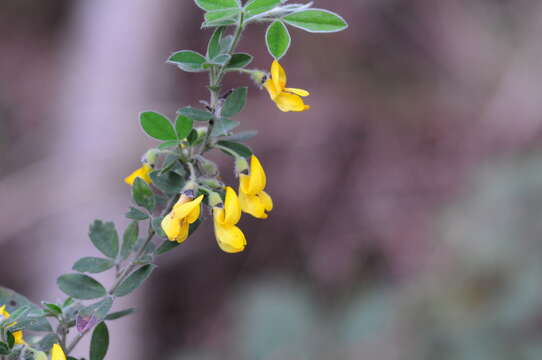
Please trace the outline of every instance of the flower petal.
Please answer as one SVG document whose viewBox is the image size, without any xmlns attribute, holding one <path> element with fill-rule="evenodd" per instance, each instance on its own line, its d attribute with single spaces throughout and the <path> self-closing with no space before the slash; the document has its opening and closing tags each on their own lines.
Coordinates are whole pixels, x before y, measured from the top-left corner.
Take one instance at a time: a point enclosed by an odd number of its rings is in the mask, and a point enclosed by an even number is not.
<svg viewBox="0 0 542 360">
<path fill-rule="evenodd" d="M 273 201 L 270 195 L 264 191 L 262 191 L 259 195 L 262 200 L 264 207 L 266 211 L 271 211 L 273 208 Z"/>
<path fill-rule="evenodd" d="M 250 177 L 248 189 L 247 193 L 253 195 L 262 192 L 266 185 L 266 175 L 264 170 L 258 158 L 254 155 L 251 156 L 250 172 L 249 177 Z"/>
<path fill-rule="evenodd" d="M 51 360 L 66 360 L 66 357 L 62 349 L 59 344 L 54 344 L 51 351 Z"/>
<path fill-rule="evenodd" d="M 276 89 L 280 92 L 282 92 L 286 86 L 287 81 L 287 77 L 285 72 L 283 68 L 279 63 L 277 60 L 274 60 L 271 67 L 271 72 L 272 80 L 274 84 Z"/>
<path fill-rule="evenodd" d="M 241 215 L 241 209 L 238 197 L 236 193 L 229 185 L 226 189 L 226 193 L 224 205 L 224 224 L 234 225 L 237 224 L 240 219 Z"/>
<path fill-rule="evenodd" d="M 277 105 L 281 111 L 285 112 L 292 111 L 299 112 L 307 110 L 306 106 L 303 101 L 301 97 L 297 95 L 283 92 L 274 100 Z"/>
<path fill-rule="evenodd" d="M 307 90 L 295 88 L 286 88 L 285 91 L 288 92 L 304 97 L 309 96 L 310 94 Z"/>
<path fill-rule="evenodd" d="M 180 233 L 181 229 L 181 221 L 177 218 L 173 217 L 171 213 L 166 216 L 162 219 L 161 226 L 170 241 L 176 241 Z"/>
<path fill-rule="evenodd" d="M 251 215 L 256 218 L 265 219 L 269 216 L 265 212 L 265 206 L 262 200 L 259 195 L 250 195 L 240 192 L 239 197 L 242 211 Z"/>
<path fill-rule="evenodd" d="M 133 185 L 134 182 L 137 177 L 141 177 L 144 181 L 150 184 L 152 181 L 149 175 L 152 170 L 152 169 L 148 164 L 144 164 L 144 165 L 136 170 L 123 180 L 129 185 Z"/>
<path fill-rule="evenodd" d="M 231 253 L 235 253 L 243 251 L 247 244 L 246 239 L 243 233 L 237 226 L 233 225 L 222 225 L 216 222 L 215 223 L 215 235 L 219 246 L 224 252 Z"/>
<path fill-rule="evenodd" d="M 15 342 L 15 344 L 26 344 L 23 337 L 23 331 L 21 330 L 17 331 L 12 333 L 12 334 L 14 338 Z"/>
<path fill-rule="evenodd" d="M 194 219 L 190 223 L 194 222 L 199 218 L 200 212 L 200 205 L 202 201 L 204 196 L 200 195 L 199 197 L 195 199 L 179 205 L 174 207 L 175 214 L 175 218 L 180 219 L 187 218 Z"/>
<path fill-rule="evenodd" d="M 189 233 L 189 223 L 185 220 L 187 219 L 184 219 L 179 222 L 179 232 L 175 240 L 176 241 L 179 243 L 181 243 L 185 241 L 188 237 Z"/>
<path fill-rule="evenodd" d="M 271 99 L 273 100 L 282 92 L 275 87 L 274 83 L 271 79 L 267 79 L 263 86 L 267 91 Z"/>
</svg>

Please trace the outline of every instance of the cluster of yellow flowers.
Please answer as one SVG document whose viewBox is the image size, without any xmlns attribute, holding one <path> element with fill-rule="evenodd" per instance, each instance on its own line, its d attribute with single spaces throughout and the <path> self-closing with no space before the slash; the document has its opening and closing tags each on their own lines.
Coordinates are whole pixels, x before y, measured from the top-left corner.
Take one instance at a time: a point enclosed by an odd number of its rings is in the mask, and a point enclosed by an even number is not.
<svg viewBox="0 0 542 360">
<path fill-rule="evenodd" d="M 266 174 L 260 162 L 256 156 L 252 155 L 249 174 L 240 174 L 239 195 L 229 185 L 225 189 L 225 198 L 223 202 L 209 197 L 208 204 L 212 209 L 215 237 L 220 248 L 225 252 L 232 253 L 243 251 L 247 243 L 244 233 L 236 226 L 240 219 L 243 211 L 257 218 L 264 219 L 268 216 L 266 212 L 271 211 L 273 207 L 272 197 L 264 191 L 266 184 Z M 169 214 L 163 218 L 161 225 L 169 240 L 181 243 L 188 237 L 189 225 L 199 220 L 201 204 L 204 194 L 194 198 L 192 191 L 183 193 Z"/>
<path fill-rule="evenodd" d="M 264 191 L 266 184 L 266 174 L 258 158 L 252 154 L 249 168 L 247 173 L 239 172 L 239 195 L 229 186 L 225 187 L 225 200 L 207 199 L 207 203 L 212 209 L 215 236 L 219 246 L 224 252 L 233 253 L 243 251 L 247 243 L 244 234 L 237 225 L 243 212 L 260 219 L 266 219 L 273 206 L 272 197 Z M 183 242 L 188 237 L 190 224 L 194 223 L 200 218 L 201 204 L 204 199 L 204 194 L 196 197 L 193 189 L 187 189 L 181 196 L 170 212 L 162 219 L 161 226 L 170 241 Z M 271 65 L 270 74 L 266 76 L 263 85 L 270 97 L 281 111 L 287 112 L 289 111 L 300 112 L 308 110 L 310 106 L 305 104 L 302 98 L 309 95 L 308 91 L 296 88 L 286 88 L 287 78 L 285 70 L 275 59 Z M 149 174 L 154 169 L 146 163 L 141 167 L 125 178 L 125 182 L 131 186 L 138 177 L 151 185 L 152 181 Z"/>
<path fill-rule="evenodd" d="M 52 347 L 50 360 L 66 360 L 66 357 L 60 345 L 55 343 Z M 23 337 L 23 331 L 19 330 L 12 333 L 16 344 L 21 345 L 27 344 L 26 343 Z M 2 305 L 0 308 L 0 319 L 6 319 L 10 317 L 10 313 L 6 310 L 6 306 Z M 16 322 L 14 322 L 10 324 L 7 326 L 9 327 L 16 325 Z M 44 360 L 46 355 L 42 353 Z"/>
</svg>

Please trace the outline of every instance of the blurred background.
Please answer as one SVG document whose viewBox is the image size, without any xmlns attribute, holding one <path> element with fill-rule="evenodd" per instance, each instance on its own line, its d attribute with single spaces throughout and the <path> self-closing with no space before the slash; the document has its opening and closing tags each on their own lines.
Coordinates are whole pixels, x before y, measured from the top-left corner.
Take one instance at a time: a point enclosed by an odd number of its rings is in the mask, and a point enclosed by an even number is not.
<svg viewBox="0 0 542 360">
<path fill-rule="evenodd" d="M 315 0 L 316 5 L 341 13 L 351 25 L 346 32 L 316 36 L 292 29 L 293 47 L 283 61 L 292 86 L 310 89 L 310 112 L 282 114 L 247 78 L 229 76 L 226 87 L 251 85 L 249 104 L 240 117 L 243 129 L 259 129 L 261 134 L 250 142 L 268 172 L 268 186 L 277 206 L 266 222 L 244 216 L 241 224 L 250 244 L 245 252 L 233 256 L 219 252 L 209 222 L 180 248 L 159 258 L 159 267 L 148 284 L 118 306 L 138 306 L 137 316 L 112 323 L 111 359 L 232 360 L 424 359 L 529 360 L 542 358 L 542 47 L 542 2 L 526 0 Z M 138 112 L 152 109 L 172 116 L 178 108 L 208 97 L 205 75 L 184 73 L 164 61 L 171 52 L 182 49 L 204 50 L 211 31 L 199 32 L 202 13 L 190 0 L 1 0 L 0 11 L 0 284 L 25 294 L 33 300 L 57 300 L 62 296 L 53 285 L 57 276 L 69 270 L 76 258 L 95 252 L 87 238 L 88 224 L 96 218 L 113 220 L 123 228 L 130 190 L 121 180 L 139 164 L 140 155 L 153 143 L 138 128 Z M 253 65 L 266 70 L 271 62 L 263 40 L 265 27 L 252 26 L 239 47 L 257 56 Z M 230 182 L 229 159 L 218 157 Z"/>
</svg>

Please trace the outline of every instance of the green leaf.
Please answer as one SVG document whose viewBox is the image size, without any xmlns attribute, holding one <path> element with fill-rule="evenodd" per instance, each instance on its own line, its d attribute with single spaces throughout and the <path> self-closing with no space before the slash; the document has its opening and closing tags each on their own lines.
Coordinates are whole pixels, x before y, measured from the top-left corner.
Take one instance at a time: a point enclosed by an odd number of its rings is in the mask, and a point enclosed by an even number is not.
<svg viewBox="0 0 542 360">
<path fill-rule="evenodd" d="M 178 112 L 178 114 L 185 116 L 195 121 L 208 121 L 213 118 L 213 114 L 207 111 L 195 108 L 189 106 L 181 109 Z"/>
<path fill-rule="evenodd" d="M 223 54 L 218 56 L 212 60 L 212 63 L 217 65 L 221 65 L 221 66 L 226 64 L 230 61 L 231 57 L 231 55 L 227 54 Z"/>
<path fill-rule="evenodd" d="M 226 20 L 234 19 L 240 14 L 240 10 L 235 8 L 231 9 L 226 9 L 218 10 L 207 12 L 204 16 L 206 23 L 212 23 L 221 21 Z"/>
<path fill-rule="evenodd" d="M 161 114 L 154 112 L 142 112 L 140 115 L 140 122 L 143 129 L 148 135 L 156 139 L 161 140 L 176 140 L 177 138 L 175 132 L 171 123 L 168 118 Z"/>
<path fill-rule="evenodd" d="M 44 308 L 44 310 L 56 316 L 60 315 L 62 314 L 62 310 L 58 305 L 50 303 L 42 302 L 42 304 Z"/>
<path fill-rule="evenodd" d="M 233 54 L 229 62 L 226 67 L 228 69 L 236 69 L 243 68 L 252 62 L 253 58 L 251 55 L 244 53 L 235 53 L 237 54 Z"/>
<path fill-rule="evenodd" d="M 121 259 L 126 259 L 130 254 L 138 240 L 139 230 L 138 222 L 133 220 L 127 227 L 123 235 L 123 241 L 120 254 Z"/>
<path fill-rule="evenodd" d="M 207 59 L 212 59 L 219 55 L 221 52 L 220 40 L 225 29 L 225 27 L 218 27 L 214 32 L 208 44 L 207 55 Z"/>
<path fill-rule="evenodd" d="M 175 241 L 165 241 L 162 245 L 157 248 L 155 252 L 156 255 L 161 255 L 166 253 L 174 249 L 180 245 L 182 244 Z M 196 231 L 202 222 L 201 218 L 192 223 L 189 227 L 189 233 L 188 237 L 190 237 L 194 231 Z"/>
<path fill-rule="evenodd" d="M 187 141 L 188 141 L 190 145 L 194 145 L 198 139 L 198 132 L 194 129 L 192 129 L 192 130 L 189 135 L 188 134 Z"/>
<path fill-rule="evenodd" d="M 182 70 L 188 72 L 198 72 L 207 71 L 204 67 L 206 60 L 204 56 L 196 52 L 188 50 L 182 50 L 172 54 L 167 61 L 169 63 L 175 64 Z"/>
<path fill-rule="evenodd" d="M 239 8 L 240 3 L 236 0 L 195 0 L 196 5 L 202 9 L 206 11 L 210 11 L 217 10 L 232 8 Z"/>
<path fill-rule="evenodd" d="M 127 212 L 125 216 L 130 219 L 135 220 L 146 220 L 148 217 L 149 216 L 140 210 L 133 207 L 130 207 L 129 211 Z"/>
<path fill-rule="evenodd" d="M 215 123 L 215 125 L 210 135 L 215 137 L 229 135 L 230 132 L 235 128 L 240 125 L 240 122 L 236 121 L 226 118 L 219 118 Z"/>
<path fill-rule="evenodd" d="M 114 295 L 120 297 L 126 296 L 142 285 L 144 281 L 148 278 L 156 266 L 151 264 L 148 264 L 141 267 L 133 273 L 120 284 L 114 292 Z"/>
<path fill-rule="evenodd" d="M 253 154 L 251 149 L 245 145 L 239 143 L 228 141 L 219 141 L 217 144 L 227 148 L 236 153 L 241 157 L 250 158 Z M 232 155 L 225 151 L 224 151 L 227 155 Z"/>
<path fill-rule="evenodd" d="M 202 28 L 214 27 L 219 26 L 225 26 L 232 25 L 237 23 L 237 19 L 236 18 L 232 18 L 230 19 L 223 19 L 211 22 L 205 22 L 202 24 Z"/>
<path fill-rule="evenodd" d="M 169 140 L 159 145 L 158 148 L 159 149 L 161 150 L 178 146 L 179 145 L 179 141 L 177 140 Z"/>
<path fill-rule="evenodd" d="M 102 321 L 106 316 L 112 307 L 113 303 L 113 298 L 110 296 L 108 296 L 96 303 L 90 305 L 82 309 L 79 313 L 79 315 L 85 317 L 89 317 L 93 316 L 98 321 Z"/>
<path fill-rule="evenodd" d="M 105 259 L 93 257 L 85 257 L 80 259 L 74 264 L 72 269 L 79 272 L 84 273 L 100 273 L 111 269 L 114 265 L 113 261 L 109 259 Z"/>
<path fill-rule="evenodd" d="M 283 19 L 287 24 L 304 30 L 309 32 L 318 33 L 326 33 L 342 31 L 348 27 L 347 22 L 339 15 L 327 10 L 321 9 L 308 9 L 285 16 Z"/>
<path fill-rule="evenodd" d="M 145 208 L 150 211 L 154 209 L 156 202 L 154 195 L 149 185 L 142 179 L 139 177 L 135 179 L 132 188 L 132 197 L 134 202 L 138 205 Z"/>
<path fill-rule="evenodd" d="M 156 187 L 167 195 L 172 196 L 179 193 L 185 185 L 185 179 L 179 175 L 174 172 L 168 172 L 162 173 L 159 171 L 154 171 L 149 173 L 154 185 Z"/>
<path fill-rule="evenodd" d="M 106 322 L 102 322 L 96 326 L 93 332 L 91 339 L 89 359 L 92 360 L 103 360 L 105 357 L 108 349 L 109 343 L 109 334 L 108 329 L 105 323 Z"/>
<path fill-rule="evenodd" d="M 233 91 L 226 99 L 223 106 L 221 114 L 225 117 L 230 117 L 238 113 L 242 110 L 245 105 L 248 91 L 247 87 L 241 87 L 243 88 L 238 88 Z"/>
<path fill-rule="evenodd" d="M 106 256 L 114 259 L 117 255 L 119 250 L 119 244 L 118 235 L 115 226 L 112 222 L 103 223 L 103 222 L 99 220 L 95 220 L 95 222 L 90 225 L 89 232 L 89 236 L 92 242 L 96 248 Z M 136 181 L 138 180 L 142 181 L 142 178 L 137 178 Z"/>
<path fill-rule="evenodd" d="M 166 237 L 166 235 L 161 226 L 161 223 L 163 219 L 163 217 L 159 216 L 161 217 L 157 217 L 152 220 L 151 225 L 157 236 L 164 238 Z"/>
<path fill-rule="evenodd" d="M 8 343 L 7 344 L 10 349 L 12 349 L 15 343 L 15 338 L 11 332 L 9 331 L 7 331 L 7 339 Z"/>
<path fill-rule="evenodd" d="M 240 142 L 245 141 L 257 135 L 259 131 L 253 130 L 247 130 L 249 131 L 244 131 L 228 136 L 223 137 L 222 140 Z"/>
<path fill-rule="evenodd" d="M 51 347 L 56 343 L 60 343 L 57 335 L 53 333 L 49 333 L 41 338 L 37 344 L 37 349 L 43 351 L 50 351 Z M 45 357 L 44 360 L 48 359 L 49 358 Z M 34 360 L 38 359 L 34 358 Z"/>
<path fill-rule="evenodd" d="M 73 273 L 71 274 L 64 274 L 57 279 L 57 283 L 59 287 L 64 293 L 77 299 L 88 300 L 99 298 L 106 295 L 106 290 L 98 281 L 86 275 Z"/>
<path fill-rule="evenodd" d="M 130 308 L 128 309 L 108 314 L 105 318 L 105 320 L 114 320 L 119 319 L 126 316 L 131 314 L 135 312 L 135 310 L 134 308 Z"/>
<path fill-rule="evenodd" d="M 183 115 L 178 115 L 176 121 L 176 125 L 175 125 L 178 138 L 178 139 L 182 139 L 186 138 L 192 129 L 193 127 L 193 120 L 190 118 Z"/>
<path fill-rule="evenodd" d="M 282 2 L 279 0 L 251 0 L 246 4 L 244 8 L 247 15 L 247 19 L 272 9 L 279 5 Z"/>
<path fill-rule="evenodd" d="M 282 22 L 278 21 L 274 21 L 268 28 L 266 34 L 266 42 L 269 53 L 276 59 L 278 60 L 285 55 L 289 48 L 290 47 L 291 39 L 290 35 L 286 27 Z"/>
<path fill-rule="evenodd" d="M 4 343 L 5 342 L 0 342 L 0 355 L 6 355 L 10 354 L 10 350 L 8 344 Z"/>
</svg>

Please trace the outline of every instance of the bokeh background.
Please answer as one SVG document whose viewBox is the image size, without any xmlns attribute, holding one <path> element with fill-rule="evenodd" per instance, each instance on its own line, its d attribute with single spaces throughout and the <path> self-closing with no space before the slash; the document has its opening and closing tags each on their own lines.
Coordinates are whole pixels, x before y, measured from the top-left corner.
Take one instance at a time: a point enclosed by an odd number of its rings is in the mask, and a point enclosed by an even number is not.
<svg viewBox="0 0 542 360">
<path fill-rule="evenodd" d="M 159 259 L 159 269 L 145 286 L 118 306 L 138 306 L 137 316 L 112 323 L 111 359 L 232 360 L 424 359 L 529 360 L 542 358 L 542 2 L 527 0 L 316 0 L 316 5 L 341 13 L 351 25 L 346 32 L 318 36 L 292 30 L 293 47 L 283 61 L 292 86 L 311 89 L 310 112 L 283 115 L 255 86 L 250 89 L 249 105 L 240 116 L 243 129 L 259 129 L 261 135 L 250 142 L 265 166 L 276 207 L 269 220 L 261 221 L 245 217 L 241 224 L 250 244 L 245 252 L 234 256 L 219 252 L 208 223 L 183 246 Z M 87 238 L 88 224 L 98 216 L 124 226 L 130 191 L 121 179 L 137 166 L 141 153 L 153 143 L 138 129 L 138 112 L 151 109 L 171 115 L 180 107 L 207 97 L 204 75 L 183 73 L 164 61 L 171 52 L 181 49 L 203 50 L 211 31 L 199 31 L 202 13 L 190 0 L 1 0 L 0 7 L 0 283 L 38 300 L 56 300 L 62 296 L 53 284 L 57 276 L 69 270 L 76 259 L 93 251 Z M 240 46 L 256 55 L 255 65 L 265 70 L 271 62 L 263 41 L 265 27 L 252 26 Z M 250 84 L 249 79 L 229 76 L 226 87 Z M 226 177 L 231 180 L 228 159 L 219 157 Z"/>
</svg>

